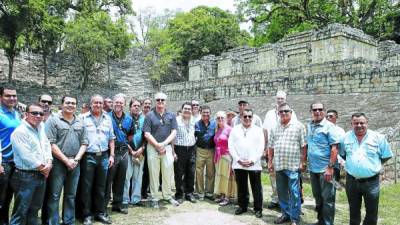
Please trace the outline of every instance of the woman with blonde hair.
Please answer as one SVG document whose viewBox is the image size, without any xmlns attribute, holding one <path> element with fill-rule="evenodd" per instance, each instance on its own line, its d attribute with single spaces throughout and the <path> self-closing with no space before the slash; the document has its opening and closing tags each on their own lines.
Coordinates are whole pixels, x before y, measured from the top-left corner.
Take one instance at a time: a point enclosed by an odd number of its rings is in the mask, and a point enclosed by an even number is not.
<svg viewBox="0 0 400 225">
<path fill-rule="evenodd" d="M 236 192 L 236 185 L 234 176 L 232 168 L 232 158 L 229 152 L 228 145 L 228 139 L 232 128 L 226 123 L 226 115 L 224 111 L 220 111 L 216 113 L 217 126 L 216 131 L 214 138 L 215 146 L 215 151 L 214 160 L 216 171 L 215 184 L 214 193 L 220 197 L 215 200 L 219 205 L 224 206 L 229 204 L 229 198 L 235 198 Z"/>
</svg>

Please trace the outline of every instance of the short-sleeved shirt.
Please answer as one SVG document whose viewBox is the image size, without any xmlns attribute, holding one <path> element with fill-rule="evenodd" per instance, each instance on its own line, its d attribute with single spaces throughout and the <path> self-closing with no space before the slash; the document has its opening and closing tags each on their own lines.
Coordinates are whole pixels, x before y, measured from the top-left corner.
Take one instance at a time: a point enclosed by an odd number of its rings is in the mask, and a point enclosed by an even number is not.
<svg viewBox="0 0 400 225">
<path fill-rule="evenodd" d="M 102 113 L 98 121 L 91 113 L 92 112 L 88 112 L 82 115 L 83 120 L 83 124 L 88 134 L 88 147 L 86 151 L 87 152 L 93 153 L 107 151 L 109 148 L 109 142 L 115 138 L 112 123 L 110 116 L 105 113 Z"/>
<path fill-rule="evenodd" d="M 215 132 L 216 128 L 216 124 L 215 120 L 210 120 L 208 124 L 206 125 L 203 120 L 201 120 L 195 123 L 195 135 L 197 139 L 196 141 L 196 145 L 201 148 L 208 149 L 214 149 L 215 144 L 213 139 L 214 139 Z"/>
<path fill-rule="evenodd" d="M 11 111 L 6 107 L 2 105 L 0 107 L 0 141 L 1 145 L 2 161 L 4 162 L 8 162 L 13 160 L 13 155 L 10 138 L 15 129 L 21 124 L 20 114 L 15 110 L 11 110 Z"/>
<path fill-rule="evenodd" d="M 307 151 L 307 155 L 309 163 L 309 170 L 314 173 L 321 173 L 325 171 L 330 161 L 331 145 L 339 143 L 339 136 L 336 129 L 335 125 L 324 118 L 320 123 L 309 122 L 307 126 L 307 143 L 308 147 Z"/>
<path fill-rule="evenodd" d="M 68 157 L 72 157 L 78 154 L 81 145 L 88 145 L 88 137 L 87 132 L 84 127 L 81 119 L 75 116 L 73 120 L 70 122 L 64 119 L 61 113 L 51 117 L 46 121 L 45 125 L 46 134 L 51 144 L 57 145 L 60 150 Z"/>
<path fill-rule="evenodd" d="M 134 116 L 132 116 L 133 124 L 132 122 L 133 128 L 133 138 L 131 143 L 130 144 L 132 148 L 132 149 L 136 150 L 140 148 L 142 146 L 144 139 L 143 133 L 143 129 L 145 118 L 146 117 L 142 114 L 140 114 L 137 118 Z"/>
<path fill-rule="evenodd" d="M 270 140 L 268 143 L 268 147 L 273 149 L 273 161 L 274 169 L 277 171 L 285 170 L 296 171 L 298 170 L 301 162 L 302 148 L 307 144 L 305 139 L 306 133 L 305 128 L 303 124 L 296 120 L 291 120 L 286 126 L 279 124 L 271 130 Z"/>
<path fill-rule="evenodd" d="M 280 122 L 280 117 L 279 117 L 277 109 L 275 108 L 276 109 L 272 109 L 267 112 L 263 123 L 263 129 L 266 130 L 267 130 L 268 135 L 268 139 L 269 141 L 270 134 L 273 128 L 275 128 Z M 297 120 L 297 117 L 295 111 L 292 110 L 291 121 L 293 121 Z"/>
<path fill-rule="evenodd" d="M 394 155 L 391 150 L 390 145 L 386 139 L 383 135 L 371 130 L 367 130 L 366 134 L 360 144 L 353 130 L 348 132 L 347 132 L 345 136 L 341 139 L 340 144 L 340 155 L 346 159 L 345 166 L 345 170 L 351 175 L 357 178 L 366 178 L 371 177 L 378 174 L 382 168 L 381 160 L 390 158 Z"/>
<path fill-rule="evenodd" d="M 174 113 L 166 110 L 163 114 L 162 116 L 154 109 L 147 113 L 147 114 L 145 119 L 143 131 L 149 133 L 154 137 L 157 142 L 162 142 L 168 138 L 172 131 L 177 129 L 177 124 L 176 117 Z"/>
<path fill-rule="evenodd" d="M 195 145 L 196 141 L 195 136 L 195 120 L 192 116 L 186 124 L 181 116 L 177 116 L 177 131 L 175 141 L 175 145 L 182 146 L 191 146 Z"/>
<path fill-rule="evenodd" d="M 115 144 L 116 147 L 120 147 L 127 146 L 128 144 L 128 136 L 133 134 L 132 123 L 132 118 L 131 116 L 124 113 L 123 113 L 121 118 L 117 118 L 117 117 L 113 111 L 112 111 L 107 114 L 111 117 L 114 133 L 116 137 Z"/>
</svg>

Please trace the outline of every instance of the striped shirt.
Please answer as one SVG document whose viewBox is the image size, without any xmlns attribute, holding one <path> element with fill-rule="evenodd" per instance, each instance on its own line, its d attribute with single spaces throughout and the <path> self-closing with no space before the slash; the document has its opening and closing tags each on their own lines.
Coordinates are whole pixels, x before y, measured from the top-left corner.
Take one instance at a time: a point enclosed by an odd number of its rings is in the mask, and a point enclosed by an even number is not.
<svg viewBox="0 0 400 225">
<path fill-rule="evenodd" d="M 301 161 L 302 149 L 306 144 L 306 132 L 305 128 L 303 124 L 296 120 L 291 119 L 288 124 L 284 127 L 281 123 L 271 130 L 270 141 L 269 139 L 268 147 L 273 149 L 273 163 L 275 171 L 287 170 L 294 171 L 298 171 Z"/>
<path fill-rule="evenodd" d="M 177 118 L 177 130 L 175 142 L 175 145 L 182 146 L 191 146 L 195 145 L 196 141 L 195 136 L 195 120 L 192 116 L 187 124 L 180 115 Z"/>
</svg>

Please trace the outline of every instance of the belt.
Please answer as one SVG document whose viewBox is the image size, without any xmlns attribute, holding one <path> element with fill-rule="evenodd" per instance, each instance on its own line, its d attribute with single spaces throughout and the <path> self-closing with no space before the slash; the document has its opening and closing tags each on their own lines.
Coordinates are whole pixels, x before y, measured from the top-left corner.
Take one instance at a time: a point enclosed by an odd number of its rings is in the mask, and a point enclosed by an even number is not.
<svg viewBox="0 0 400 225">
<path fill-rule="evenodd" d="M 114 152 L 116 154 L 123 154 L 127 152 L 128 151 L 128 147 L 126 146 L 121 146 L 119 147 L 115 147 Z"/>
<path fill-rule="evenodd" d="M 106 149 L 106 151 L 98 152 L 86 152 L 86 154 L 98 156 L 101 156 L 109 153 L 108 152 Z"/>
<path fill-rule="evenodd" d="M 39 171 L 35 170 L 30 170 L 16 169 L 15 172 L 20 172 L 34 174 L 38 175 L 42 175 L 43 174 Z"/>
<path fill-rule="evenodd" d="M 349 174 L 347 174 L 357 181 L 361 183 L 362 183 L 375 180 L 375 179 L 379 178 L 379 173 L 371 177 L 365 178 L 360 178 L 358 179 L 353 176 Z"/>
</svg>

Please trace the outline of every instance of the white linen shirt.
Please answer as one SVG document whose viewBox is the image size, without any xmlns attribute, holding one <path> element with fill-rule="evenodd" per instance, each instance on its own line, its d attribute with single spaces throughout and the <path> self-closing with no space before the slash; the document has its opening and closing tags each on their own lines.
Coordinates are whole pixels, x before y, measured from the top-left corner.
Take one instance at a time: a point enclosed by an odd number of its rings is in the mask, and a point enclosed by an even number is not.
<svg viewBox="0 0 400 225">
<path fill-rule="evenodd" d="M 262 170 L 261 163 L 261 158 L 263 154 L 264 146 L 265 144 L 263 131 L 261 127 L 255 125 L 251 125 L 248 129 L 244 128 L 242 124 L 233 127 L 228 140 L 228 144 L 230 153 L 233 159 L 232 166 L 233 169 L 256 170 Z M 238 160 L 251 160 L 255 164 L 249 167 L 244 167 L 238 163 Z"/>
</svg>

